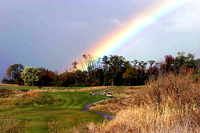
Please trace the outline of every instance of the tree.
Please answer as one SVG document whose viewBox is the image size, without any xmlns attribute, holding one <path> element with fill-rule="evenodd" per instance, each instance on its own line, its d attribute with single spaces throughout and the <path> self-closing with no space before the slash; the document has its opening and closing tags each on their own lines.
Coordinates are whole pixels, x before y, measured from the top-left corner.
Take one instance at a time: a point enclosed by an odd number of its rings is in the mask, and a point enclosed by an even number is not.
<svg viewBox="0 0 200 133">
<path fill-rule="evenodd" d="M 139 67 L 142 68 L 143 72 L 147 71 L 146 70 L 146 67 L 147 63 L 143 61 L 139 61 L 141 62 L 137 62 L 139 63 Z"/>
<path fill-rule="evenodd" d="M 77 71 L 76 73 L 77 69 L 78 62 L 76 61 L 72 63 L 72 65 L 74 70 L 75 76 L 75 83 L 77 86 Z"/>
<path fill-rule="evenodd" d="M 131 82 L 130 82 L 132 79 L 136 79 L 137 78 L 137 74 L 138 74 L 136 69 L 133 67 L 129 67 L 129 69 L 128 67 L 126 71 L 122 76 L 123 78 L 128 80 L 129 81 L 129 87 L 131 84 Z"/>
<path fill-rule="evenodd" d="M 190 54 L 189 53 L 186 57 L 185 54 L 185 52 L 178 52 L 178 56 L 175 58 L 174 63 L 174 68 L 176 73 L 182 72 L 181 71 L 184 67 L 189 68 L 195 68 L 194 57 L 194 55 Z"/>
<path fill-rule="evenodd" d="M 195 68 L 196 67 L 195 64 L 194 59 L 194 55 L 193 55 L 189 53 L 186 58 L 186 65 L 184 65 L 188 68 Z"/>
<path fill-rule="evenodd" d="M 77 70 L 73 72 L 75 80 L 76 87 L 77 86 L 82 86 L 82 87 L 86 85 L 84 84 L 86 77 L 87 77 L 86 72 L 79 70 Z"/>
<path fill-rule="evenodd" d="M 7 84 L 8 82 L 8 80 L 5 76 L 2 80 L 3 85 L 4 84 Z"/>
<path fill-rule="evenodd" d="M 174 64 L 174 57 L 173 59 L 172 55 L 166 55 L 165 58 L 165 62 L 166 68 L 165 66 L 166 71 L 165 69 L 166 72 L 174 70 L 172 68 L 172 63 L 174 66 L 173 62 Z"/>
<path fill-rule="evenodd" d="M 53 71 L 43 68 L 37 68 L 39 72 L 39 80 L 38 85 L 41 86 L 49 86 L 53 84 L 54 79 L 56 75 Z"/>
<path fill-rule="evenodd" d="M 152 65 L 156 62 L 153 60 L 149 60 L 148 62 L 152 68 Z"/>
<path fill-rule="evenodd" d="M 93 56 L 89 54 L 87 55 L 83 55 L 84 60 L 83 61 L 81 64 L 82 65 L 82 69 L 83 71 L 87 71 L 88 75 L 87 73 L 88 77 L 87 75 L 87 85 L 90 84 L 95 80 L 97 80 L 94 78 L 96 78 L 94 74 L 97 72 L 95 72 L 99 67 L 100 69 L 101 58 L 96 56 Z"/>
<path fill-rule="evenodd" d="M 157 77 L 159 74 L 159 70 L 157 64 L 157 62 L 155 65 L 151 67 L 151 65 L 147 71 L 148 74 L 152 77 L 152 76 Z"/>
<path fill-rule="evenodd" d="M 138 62 L 139 64 L 138 60 L 135 60 L 130 62 L 134 64 L 133 65 L 136 69 L 137 67 Z"/>
<path fill-rule="evenodd" d="M 72 64 L 74 70 L 78 69 L 77 68 L 78 62 L 76 61 L 75 60 Z"/>
<path fill-rule="evenodd" d="M 126 62 L 125 58 L 122 56 L 118 56 L 116 55 L 112 56 L 114 55 L 110 55 L 109 60 L 109 67 L 111 74 L 110 72 L 112 79 L 112 83 L 111 84 L 113 87 L 114 83 L 114 82 L 117 76 L 120 72 L 123 67 L 124 67 L 124 63 Z"/>
<path fill-rule="evenodd" d="M 84 62 L 82 62 L 81 66 L 82 64 L 82 70 L 85 70 L 89 73 L 93 70 L 99 67 L 99 66 L 101 59 L 100 57 L 93 56 L 89 54 L 87 55 L 84 54 L 83 56 L 84 60 Z"/>
<path fill-rule="evenodd" d="M 19 79 L 20 76 L 22 71 L 24 70 L 24 66 L 21 64 L 15 64 L 10 66 L 11 70 L 11 72 L 13 79 Z"/>
<path fill-rule="evenodd" d="M 150 65 L 150 70 L 149 68 L 150 72 L 150 76 L 151 78 L 153 65 L 155 62 L 154 60 L 149 60 L 148 62 Z"/>
<path fill-rule="evenodd" d="M 103 86 L 107 85 L 108 81 L 106 80 L 108 80 L 107 76 L 107 72 L 109 69 L 109 60 L 108 56 L 104 56 L 102 59 L 103 68 L 104 76 Z"/>
<path fill-rule="evenodd" d="M 138 73 L 138 82 L 137 80 L 138 85 L 144 84 L 144 80 L 145 81 L 147 76 L 145 72 L 146 72 L 146 67 L 147 63 L 143 61 L 138 61 L 137 71 Z"/>
<path fill-rule="evenodd" d="M 39 81 L 39 69 L 37 68 L 29 67 L 25 67 L 24 71 L 21 73 L 21 76 L 25 83 L 25 84 L 30 85 L 36 85 L 36 82 Z"/>
<path fill-rule="evenodd" d="M 11 73 L 11 67 L 8 67 L 7 70 L 6 74 L 9 79 L 11 79 L 12 78 Z"/>
<path fill-rule="evenodd" d="M 7 74 L 8 80 L 8 81 L 12 81 L 14 82 L 10 82 L 8 83 L 22 84 L 23 84 L 22 81 L 21 77 L 21 73 L 24 69 L 24 66 L 21 64 L 14 64 L 10 66 L 7 68 L 6 76 Z"/>
</svg>

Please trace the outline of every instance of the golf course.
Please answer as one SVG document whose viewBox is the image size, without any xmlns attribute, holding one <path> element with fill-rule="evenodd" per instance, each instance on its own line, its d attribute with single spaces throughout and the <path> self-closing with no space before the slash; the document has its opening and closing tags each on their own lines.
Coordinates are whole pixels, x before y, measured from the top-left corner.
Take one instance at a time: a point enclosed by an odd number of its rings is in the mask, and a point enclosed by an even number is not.
<svg viewBox="0 0 200 133">
<path fill-rule="evenodd" d="M 1 117 L 0 120 L 2 124 L 0 128 L 2 132 L 30 132 L 28 133 L 35 132 L 65 132 L 69 131 L 75 127 L 78 128 L 84 128 L 87 123 L 90 122 L 100 123 L 104 121 L 104 118 L 101 116 L 92 112 L 82 110 L 86 104 L 105 99 L 108 99 L 108 97 L 101 95 L 90 95 L 91 92 L 97 92 L 107 89 L 104 87 L 49 87 L 51 88 L 45 87 L 40 89 L 37 87 L 6 85 L 0 85 L 1 92 L 0 101 L 0 113 Z"/>
</svg>

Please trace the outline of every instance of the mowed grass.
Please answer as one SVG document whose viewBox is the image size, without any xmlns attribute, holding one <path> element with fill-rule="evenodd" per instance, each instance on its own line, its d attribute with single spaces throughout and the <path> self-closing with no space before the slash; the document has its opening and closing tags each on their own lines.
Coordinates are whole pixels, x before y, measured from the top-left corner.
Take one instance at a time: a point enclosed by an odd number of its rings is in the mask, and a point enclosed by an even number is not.
<svg viewBox="0 0 200 133">
<path fill-rule="evenodd" d="M 79 110 L 83 109 L 85 104 L 96 101 L 107 99 L 107 97 L 99 96 L 91 96 L 88 91 L 79 92 L 75 91 L 76 92 L 65 92 L 61 91 L 49 92 L 41 92 L 42 95 L 48 96 L 53 98 L 57 101 L 60 101 L 56 104 L 43 105 L 35 104 L 27 104 L 27 106 L 17 106 L 14 108 L 9 109 L 5 109 L 1 108 L 0 113 L 0 115 L 5 115 L 4 120 L 12 118 L 16 119 L 15 123 L 17 128 L 15 129 L 17 130 L 25 132 L 49 132 L 49 124 L 52 124 L 53 121 L 57 122 L 58 120 L 58 130 L 60 131 L 64 130 L 66 133 L 70 129 L 74 127 L 81 128 L 87 123 L 92 121 L 96 123 L 97 122 L 102 122 L 103 118 L 100 116 L 96 114 L 84 111 Z M 16 89 L 20 90 L 23 89 L 36 90 L 36 87 L 13 86 L 9 86 L 5 87 L 5 86 L 2 88 L 11 89 Z M 12 99 L 10 99 L 10 102 L 12 102 Z"/>
<path fill-rule="evenodd" d="M 40 89 L 36 86 L 22 86 L 16 85 L 4 84 L 0 84 L 0 89 L 14 89 L 18 90 L 22 89 L 31 90 L 35 90 Z"/>
<path fill-rule="evenodd" d="M 4 84 L 0 84 L 0 89 L 6 88 L 7 89 L 14 89 L 18 90 L 22 89 L 33 90 L 37 90 L 40 88 L 37 86 L 24 86 L 16 85 Z M 42 87 L 41 90 L 48 89 L 64 90 L 79 90 L 85 88 L 92 88 L 90 87 Z"/>
<path fill-rule="evenodd" d="M 0 84 L 0 89 L 6 89 L 4 88 L 8 89 L 23 90 L 21 89 L 26 90 L 55 90 L 66 91 L 70 90 L 68 91 L 77 91 L 92 92 L 97 92 L 105 89 L 108 88 L 104 86 L 90 87 L 44 87 L 40 88 L 37 86 L 22 86 L 18 85 L 4 84 Z"/>
</svg>

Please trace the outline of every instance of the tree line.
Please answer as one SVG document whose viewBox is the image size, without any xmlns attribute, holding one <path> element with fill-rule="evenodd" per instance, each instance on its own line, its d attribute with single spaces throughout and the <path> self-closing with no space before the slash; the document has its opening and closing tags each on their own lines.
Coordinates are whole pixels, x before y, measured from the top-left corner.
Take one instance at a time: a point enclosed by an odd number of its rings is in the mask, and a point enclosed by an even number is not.
<svg viewBox="0 0 200 133">
<path fill-rule="evenodd" d="M 185 55 L 184 51 L 180 53 L 175 57 L 171 55 L 166 55 L 163 62 L 157 62 L 153 60 L 150 60 L 146 62 L 137 60 L 131 61 L 126 60 L 123 56 L 114 55 L 99 57 L 95 57 L 91 55 L 83 55 L 83 60 L 80 64 L 76 61 L 72 63 L 71 71 L 67 71 L 63 73 L 59 74 L 50 70 L 43 68 L 24 67 L 22 64 L 16 64 L 10 65 L 7 69 L 6 76 L 3 78 L 2 83 L 7 84 L 31 85 L 38 86 L 71 86 L 110 86 L 117 85 L 115 86 L 124 85 L 142 85 L 150 78 L 157 78 L 161 74 L 172 72 L 177 73 L 184 73 L 188 72 L 199 73 L 199 64 L 195 65 L 194 55 L 190 54 Z M 79 65 L 82 68 L 78 68 Z"/>
</svg>

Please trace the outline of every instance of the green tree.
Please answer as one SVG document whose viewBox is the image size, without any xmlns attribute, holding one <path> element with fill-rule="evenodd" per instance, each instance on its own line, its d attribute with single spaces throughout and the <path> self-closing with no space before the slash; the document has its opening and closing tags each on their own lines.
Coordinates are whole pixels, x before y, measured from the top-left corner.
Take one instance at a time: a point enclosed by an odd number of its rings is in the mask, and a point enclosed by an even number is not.
<svg viewBox="0 0 200 133">
<path fill-rule="evenodd" d="M 186 65 L 184 65 L 188 68 L 195 68 L 196 67 L 195 64 L 194 59 L 194 55 L 193 55 L 189 53 L 186 58 Z"/>
<path fill-rule="evenodd" d="M 104 56 L 102 59 L 103 69 L 104 77 L 103 86 L 108 85 L 108 80 L 107 73 L 109 69 L 109 60 L 108 56 Z"/>
<path fill-rule="evenodd" d="M 37 68 L 29 67 L 25 67 L 24 71 L 21 73 L 21 76 L 25 83 L 25 84 L 30 85 L 36 85 L 36 82 L 39 81 L 39 69 Z"/>
<path fill-rule="evenodd" d="M 73 70 L 75 75 L 75 82 L 76 86 L 78 82 L 77 76 L 79 75 L 77 75 L 80 70 L 77 70 L 77 68 L 78 62 L 76 61 L 75 60 L 72 64 L 73 67 L 71 67 L 75 70 Z"/>
<path fill-rule="evenodd" d="M 173 66 L 176 73 L 182 72 L 181 71 L 184 67 L 191 68 L 195 68 L 194 57 L 194 55 L 190 54 L 189 53 L 186 57 L 185 54 L 185 52 L 178 52 L 178 56 L 175 58 L 174 62 L 174 66 Z"/>
<path fill-rule="evenodd" d="M 131 82 L 130 82 L 132 79 L 136 79 L 137 77 L 137 73 L 138 75 L 136 68 L 132 67 L 128 67 L 130 68 L 127 68 L 126 72 L 122 75 L 123 78 L 129 81 L 129 87 L 131 84 Z"/>
<path fill-rule="evenodd" d="M 24 69 L 24 66 L 21 64 L 14 64 L 12 65 L 7 68 L 7 72 L 6 73 L 7 77 L 11 80 L 14 80 L 12 81 L 16 84 L 22 84 L 21 73 Z"/>
<path fill-rule="evenodd" d="M 145 81 L 147 76 L 145 72 L 146 72 L 146 67 L 147 63 L 143 61 L 138 61 L 138 67 L 137 68 L 138 76 L 137 80 L 138 78 L 137 84 L 144 84 L 144 80 Z"/>
<path fill-rule="evenodd" d="M 111 84 L 113 87 L 114 83 L 115 80 L 118 74 L 119 76 L 122 69 L 123 68 L 126 61 L 124 57 L 122 56 L 118 56 L 116 55 L 112 56 L 114 55 L 110 55 L 109 62 L 109 67 L 111 74 L 110 72 L 112 79 L 112 83 Z"/>
</svg>

